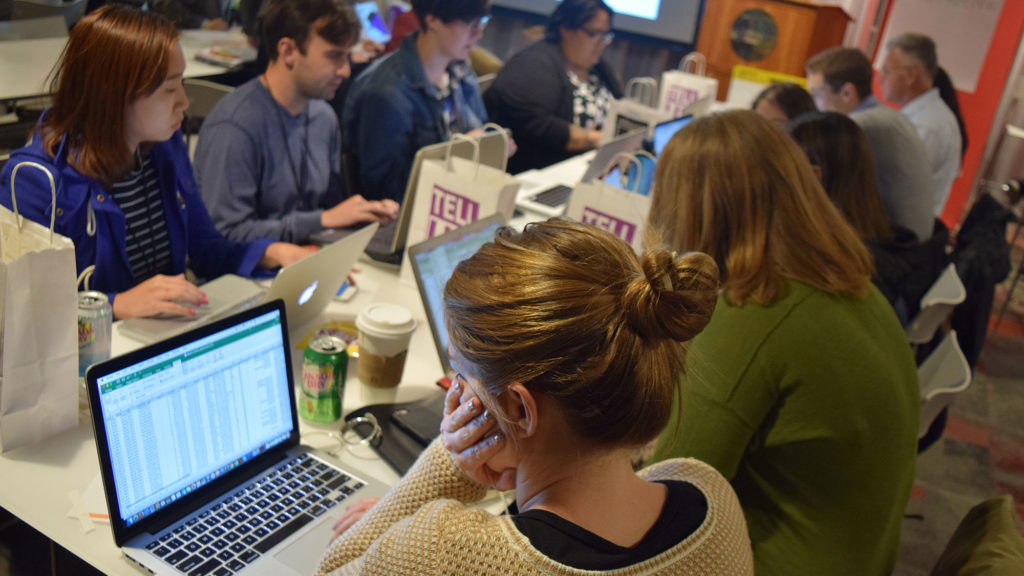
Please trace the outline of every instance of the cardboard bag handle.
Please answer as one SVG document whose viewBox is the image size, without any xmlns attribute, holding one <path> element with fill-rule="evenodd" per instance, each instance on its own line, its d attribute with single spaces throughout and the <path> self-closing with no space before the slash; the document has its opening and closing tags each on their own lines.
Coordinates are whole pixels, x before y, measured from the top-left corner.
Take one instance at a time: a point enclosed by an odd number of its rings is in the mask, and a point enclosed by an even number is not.
<svg viewBox="0 0 1024 576">
<path fill-rule="evenodd" d="M 504 149 L 503 162 L 501 168 L 501 172 L 507 172 L 509 143 L 509 131 L 497 123 L 491 122 L 483 124 L 482 129 L 485 131 L 495 131 L 501 134 L 502 139 L 504 143 Z"/>
<path fill-rule="evenodd" d="M 701 76 L 706 76 L 706 59 L 704 55 L 698 52 L 691 52 L 682 59 L 677 69 L 684 71 L 688 71 L 692 70 L 692 73 Z"/>
<path fill-rule="evenodd" d="M 628 100 L 633 100 L 652 108 L 657 108 L 658 85 L 657 80 L 651 77 L 639 77 L 631 79 L 627 84 L 625 93 Z"/>
<path fill-rule="evenodd" d="M 451 161 L 453 148 L 459 142 L 468 142 L 474 149 L 473 159 L 472 160 L 476 168 L 474 179 L 475 180 L 479 173 L 480 163 L 480 156 L 479 141 L 463 134 L 454 134 L 449 142 L 449 146 L 446 147 L 445 160 L 446 168 L 448 172 L 452 172 L 452 165 Z"/>
<path fill-rule="evenodd" d="M 639 184 L 642 178 L 643 165 L 635 155 L 624 152 L 618 154 L 609 162 L 604 171 L 606 175 L 611 171 L 609 170 L 621 160 L 625 160 L 635 166 L 637 176 L 634 180 L 634 189 L 630 190 L 626 189 L 637 194 L 638 190 Z"/>
<path fill-rule="evenodd" d="M 56 188 L 54 178 L 51 172 L 45 167 L 35 162 L 25 161 L 18 163 L 11 172 L 11 188 L 12 206 L 19 232 L 20 233 L 23 226 L 23 218 L 18 212 L 15 187 L 15 177 L 19 169 L 25 166 L 33 167 L 38 169 L 45 173 L 49 181 L 52 201 L 51 217 L 49 229 L 50 233 L 49 240 L 50 245 L 53 246 L 53 238 L 54 234 L 56 210 Z"/>
</svg>

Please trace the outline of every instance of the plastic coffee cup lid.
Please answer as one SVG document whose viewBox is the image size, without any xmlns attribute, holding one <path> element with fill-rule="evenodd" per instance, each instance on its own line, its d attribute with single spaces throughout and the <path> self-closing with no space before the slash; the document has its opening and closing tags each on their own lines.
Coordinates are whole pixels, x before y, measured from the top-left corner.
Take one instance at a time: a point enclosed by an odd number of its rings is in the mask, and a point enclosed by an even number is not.
<svg viewBox="0 0 1024 576">
<path fill-rule="evenodd" d="M 415 327 L 415 322 L 410 311 L 399 305 L 384 303 L 370 304 L 357 315 L 357 326 L 359 330 L 383 336 L 394 335 L 401 335 L 411 332 Z"/>
</svg>

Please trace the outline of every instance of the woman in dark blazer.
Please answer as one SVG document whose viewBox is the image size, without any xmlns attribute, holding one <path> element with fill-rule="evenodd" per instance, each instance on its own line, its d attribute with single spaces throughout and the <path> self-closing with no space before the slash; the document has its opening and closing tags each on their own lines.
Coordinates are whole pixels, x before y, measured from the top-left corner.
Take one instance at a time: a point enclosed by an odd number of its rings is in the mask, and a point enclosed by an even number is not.
<svg viewBox="0 0 1024 576">
<path fill-rule="evenodd" d="M 602 0 L 564 0 L 550 17 L 545 38 L 527 47 L 509 59 L 483 97 L 491 120 L 511 129 L 520 149 L 510 160 L 510 172 L 544 167 L 599 145 L 602 126 L 612 101 L 622 96 L 622 86 L 601 56 L 612 38 L 611 27 L 613 12 Z"/>
</svg>

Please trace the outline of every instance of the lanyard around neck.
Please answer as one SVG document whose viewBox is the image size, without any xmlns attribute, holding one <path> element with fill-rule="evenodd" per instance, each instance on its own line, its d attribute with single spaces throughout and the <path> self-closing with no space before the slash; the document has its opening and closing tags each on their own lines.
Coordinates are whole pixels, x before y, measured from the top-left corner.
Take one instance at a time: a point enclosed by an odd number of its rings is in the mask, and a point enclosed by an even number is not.
<svg viewBox="0 0 1024 576">
<path fill-rule="evenodd" d="M 299 167 L 297 168 L 291 150 L 289 135 L 283 119 L 282 119 L 280 109 L 275 111 L 281 133 L 284 140 L 289 169 L 291 171 L 300 201 L 304 199 L 306 195 L 307 163 L 309 130 L 309 110 L 306 106 L 305 115 L 301 154 L 299 158 Z"/>
</svg>

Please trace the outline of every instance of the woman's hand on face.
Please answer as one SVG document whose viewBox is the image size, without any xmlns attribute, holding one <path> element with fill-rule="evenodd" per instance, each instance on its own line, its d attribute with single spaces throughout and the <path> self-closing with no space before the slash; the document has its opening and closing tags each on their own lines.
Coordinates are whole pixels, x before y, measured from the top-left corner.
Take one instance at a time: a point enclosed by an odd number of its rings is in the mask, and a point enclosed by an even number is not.
<svg viewBox="0 0 1024 576">
<path fill-rule="evenodd" d="M 346 507 L 342 516 L 335 524 L 333 528 L 334 534 L 332 537 L 332 541 L 341 535 L 362 518 L 379 500 L 379 498 L 370 498 L 357 501 Z"/>
<path fill-rule="evenodd" d="M 187 316 L 196 314 L 194 308 L 187 305 L 200 306 L 208 304 L 205 293 L 186 279 L 183 273 L 175 276 L 156 275 L 128 290 L 116 295 L 112 304 L 114 317 L 121 319 L 168 314 Z"/>
<path fill-rule="evenodd" d="M 457 466 L 472 480 L 482 485 L 502 490 L 510 490 L 515 488 L 515 468 L 508 468 L 498 471 L 491 468 L 487 463 L 505 447 L 506 439 L 498 427 L 496 418 L 483 408 L 481 402 L 461 378 L 456 378 L 447 393 L 441 429 L 442 440 Z"/>
</svg>

